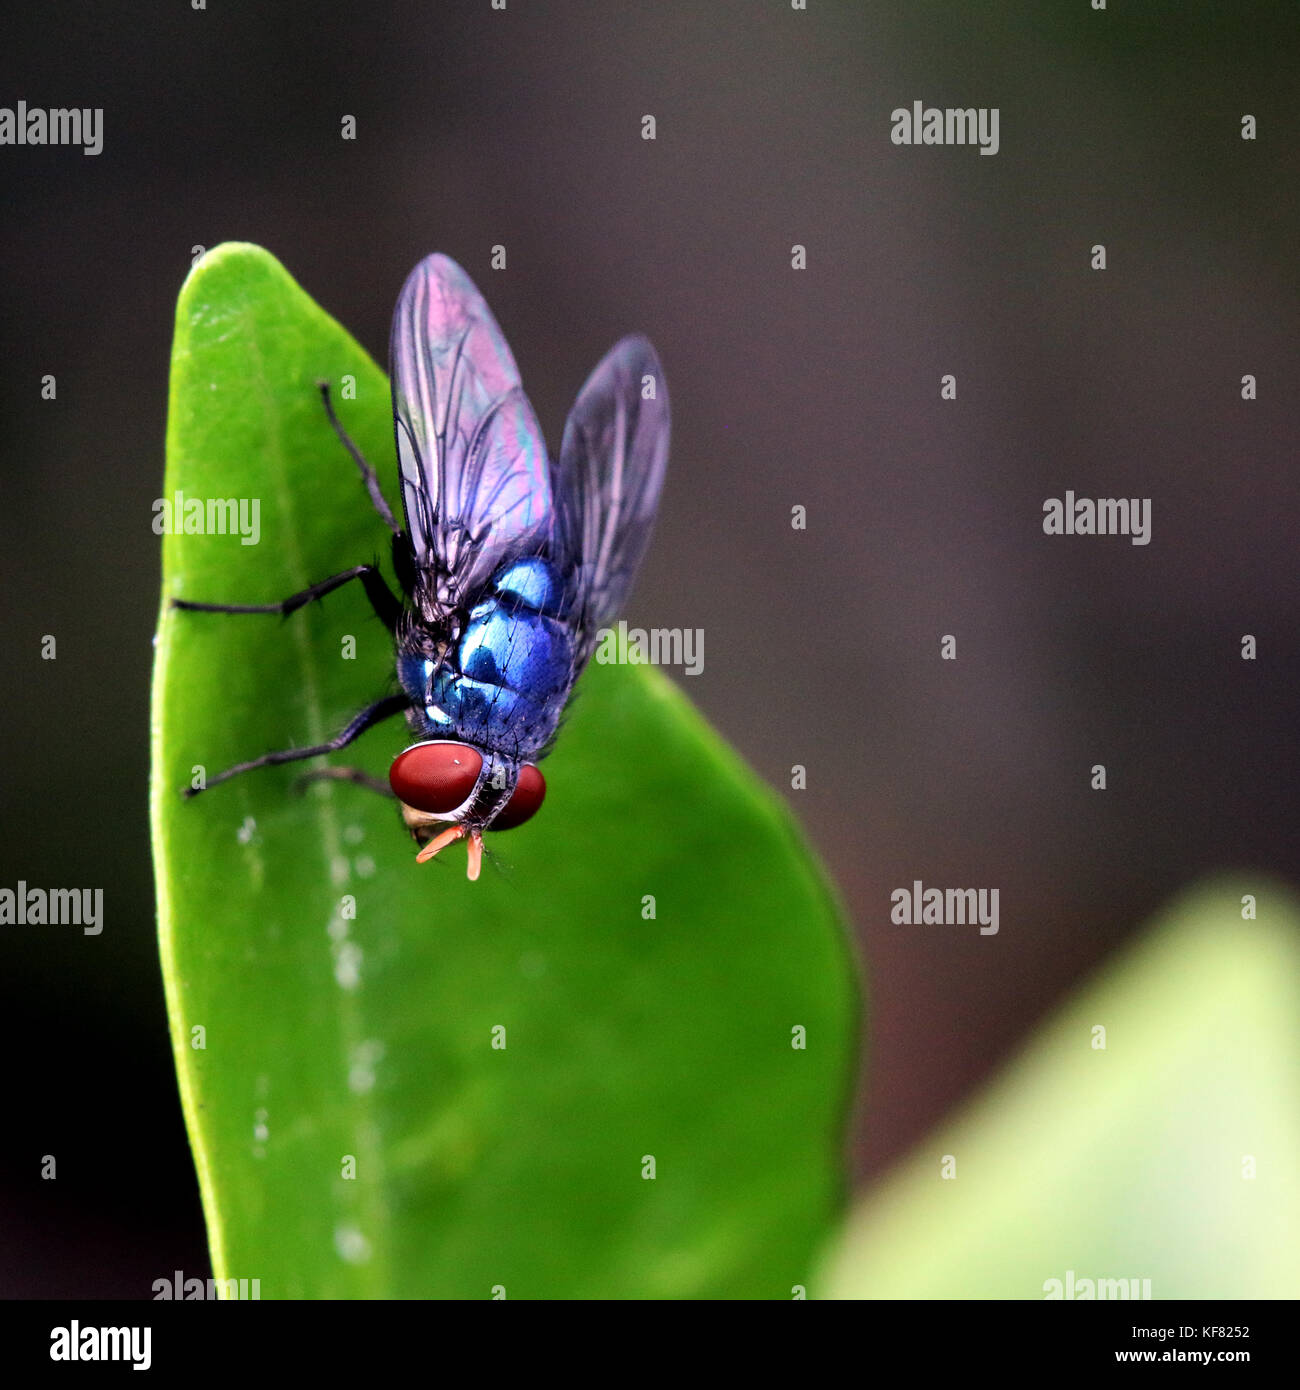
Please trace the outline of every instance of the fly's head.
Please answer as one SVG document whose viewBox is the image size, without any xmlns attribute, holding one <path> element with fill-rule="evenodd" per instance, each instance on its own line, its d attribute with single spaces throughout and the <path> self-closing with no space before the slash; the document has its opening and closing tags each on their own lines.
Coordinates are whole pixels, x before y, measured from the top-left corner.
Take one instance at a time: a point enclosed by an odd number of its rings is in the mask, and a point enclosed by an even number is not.
<svg viewBox="0 0 1300 1390">
<path fill-rule="evenodd" d="M 541 805 L 546 791 L 543 775 L 534 764 L 521 762 L 462 742 L 434 740 L 413 744 L 394 760 L 389 773 L 390 786 L 402 805 L 403 818 L 421 847 L 416 862 L 426 862 L 448 845 L 464 838 L 468 843 L 468 878 L 477 880 L 481 868 L 483 831 L 509 829 L 528 821 Z"/>
</svg>

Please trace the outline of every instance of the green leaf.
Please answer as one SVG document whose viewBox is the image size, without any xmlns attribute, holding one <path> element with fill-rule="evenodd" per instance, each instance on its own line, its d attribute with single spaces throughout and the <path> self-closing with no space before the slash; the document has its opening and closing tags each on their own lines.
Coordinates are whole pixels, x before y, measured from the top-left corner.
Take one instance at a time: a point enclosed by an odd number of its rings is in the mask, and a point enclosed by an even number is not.
<svg viewBox="0 0 1300 1390">
<path fill-rule="evenodd" d="M 1109 1285 L 1106 1295 L 1161 1298 L 1293 1298 L 1300 1294 L 1300 1202 L 1295 1157 L 1300 1145 L 1300 910 L 1291 891 L 1273 882 L 1222 882 L 1186 895 L 1059 1013 L 983 1096 L 939 1128 L 899 1170 L 863 1198 L 817 1286 L 829 1296 L 844 1298 L 1032 1298 L 1098 1295 L 1098 1280 L 1123 1280 L 1123 1293 Z M 1257 902 L 1258 921 L 1241 918 L 1247 894 Z M 945 1155 L 955 1160 L 955 1177 L 941 1176 Z"/>
<path fill-rule="evenodd" d="M 353 584 L 285 619 L 174 611 L 167 600 L 272 602 L 359 561 L 387 556 L 387 534 L 324 416 L 314 382 L 328 378 L 344 423 L 389 485 L 396 478 L 386 380 L 371 359 L 257 247 L 229 244 L 204 256 L 178 301 L 167 441 L 166 497 L 259 501 L 259 543 L 221 534 L 167 534 L 154 685 L 152 816 L 162 955 L 172 1039 L 218 1279 L 259 1278 L 261 1297 L 575 1297 L 788 1296 L 802 1283 L 843 1195 L 842 1129 L 855 1048 L 855 981 L 838 909 L 791 818 L 664 677 L 643 667 L 592 666 L 547 768 L 548 803 L 528 826 L 493 836 L 481 881 L 468 884 L 459 847 L 420 867 L 393 802 L 347 782 L 293 789 L 304 765 L 259 770 L 183 801 L 196 765 L 211 773 L 264 751 L 324 740 L 390 686 L 393 646 Z M 393 720 L 333 759 L 383 777 L 406 732 Z"/>
</svg>

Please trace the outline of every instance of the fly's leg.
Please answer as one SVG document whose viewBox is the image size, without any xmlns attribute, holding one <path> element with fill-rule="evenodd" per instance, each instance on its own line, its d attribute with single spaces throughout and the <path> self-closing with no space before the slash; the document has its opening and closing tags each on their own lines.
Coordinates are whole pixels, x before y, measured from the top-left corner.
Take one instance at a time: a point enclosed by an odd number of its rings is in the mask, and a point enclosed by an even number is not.
<svg viewBox="0 0 1300 1390">
<path fill-rule="evenodd" d="M 258 605 L 243 605 L 208 603 L 179 599 L 172 599 L 172 607 L 188 611 L 215 612 L 235 614 L 290 614 L 309 602 L 317 600 L 354 579 L 360 579 L 374 611 L 390 632 L 394 632 L 402 610 L 402 604 L 392 593 L 377 567 L 370 564 L 362 564 L 334 575 L 277 603 Z"/>
<path fill-rule="evenodd" d="M 401 531 L 381 490 L 376 472 L 363 456 L 338 419 L 331 402 L 329 382 L 319 381 L 317 385 L 330 423 L 338 437 L 357 465 L 376 511 L 395 535 L 400 535 Z"/>
<path fill-rule="evenodd" d="M 410 698 L 404 693 L 387 696 L 364 709 L 334 738 L 324 743 L 308 747 L 275 751 L 233 766 L 208 779 L 205 787 L 183 789 L 183 796 L 190 798 L 237 775 L 260 767 L 284 764 L 338 751 L 347 746 L 374 725 L 410 707 Z"/>
<path fill-rule="evenodd" d="M 294 787 L 295 791 L 301 791 L 314 782 L 326 780 L 352 782 L 388 799 L 396 799 L 396 795 L 387 781 L 373 776 L 361 769 L 342 766 L 320 768 L 306 773 L 295 781 Z"/>
</svg>

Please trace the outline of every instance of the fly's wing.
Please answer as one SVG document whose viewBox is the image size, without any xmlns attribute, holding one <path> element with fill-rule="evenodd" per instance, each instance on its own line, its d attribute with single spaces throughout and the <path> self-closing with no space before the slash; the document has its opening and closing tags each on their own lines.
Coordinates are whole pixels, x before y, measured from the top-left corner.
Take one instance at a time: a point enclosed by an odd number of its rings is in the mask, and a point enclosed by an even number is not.
<svg viewBox="0 0 1300 1390">
<path fill-rule="evenodd" d="M 553 505 L 548 460 L 540 428 L 522 389 L 514 357 L 485 301 L 461 266 L 442 254 L 428 256 L 408 276 L 396 305 L 389 348 L 396 438 L 407 532 L 429 617 L 440 617 L 469 602 L 510 556 L 535 553 L 552 531 Z"/>
<path fill-rule="evenodd" d="M 566 422 L 559 464 L 555 473 L 555 549 L 567 576 L 569 611 L 578 633 L 577 672 L 583 668 L 596 644 L 598 629 L 613 622 L 630 590 L 652 531 L 668 457 L 670 428 L 669 399 L 661 365 L 651 344 L 642 336 L 628 336 L 610 350 L 587 379 Z"/>
</svg>

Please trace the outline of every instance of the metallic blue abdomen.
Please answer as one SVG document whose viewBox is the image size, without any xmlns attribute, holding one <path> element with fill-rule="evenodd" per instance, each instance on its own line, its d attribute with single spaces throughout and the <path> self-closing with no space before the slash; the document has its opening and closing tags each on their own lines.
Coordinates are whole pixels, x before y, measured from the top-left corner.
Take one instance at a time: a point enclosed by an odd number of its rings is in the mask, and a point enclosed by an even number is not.
<svg viewBox="0 0 1300 1390">
<path fill-rule="evenodd" d="M 418 656 L 403 656 L 398 663 L 403 686 L 417 698 L 425 737 L 447 737 L 527 758 L 538 752 L 554 734 L 568 694 L 573 672 L 574 645 L 568 626 L 558 615 L 559 583 L 551 567 L 537 556 L 506 565 L 494 578 L 487 595 L 474 607 L 456 649 L 456 660 L 433 674 L 434 663 Z"/>
</svg>

